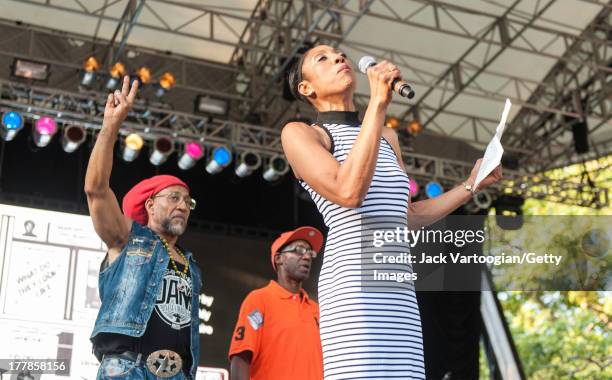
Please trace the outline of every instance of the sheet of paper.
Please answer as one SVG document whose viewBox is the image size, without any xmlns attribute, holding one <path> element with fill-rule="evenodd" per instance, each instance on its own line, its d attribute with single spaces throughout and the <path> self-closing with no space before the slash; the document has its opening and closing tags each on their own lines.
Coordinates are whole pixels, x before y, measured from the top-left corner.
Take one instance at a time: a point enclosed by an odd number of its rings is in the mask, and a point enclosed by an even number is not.
<svg viewBox="0 0 612 380">
<path fill-rule="evenodd" d="M 506 99 L 504 109 L 499 124 L 497 125 L 496 132 L 487 147 L 480 166 L 475 182 L 474 187 L 477 188 L 481 181 L 489 175 L 501 162 L 501 160 L 504 150 L 501 144 L 501 140 L 504 130 L 509 111 L 511 107 L 511 103 L 509 99 Z"/>
</svg>

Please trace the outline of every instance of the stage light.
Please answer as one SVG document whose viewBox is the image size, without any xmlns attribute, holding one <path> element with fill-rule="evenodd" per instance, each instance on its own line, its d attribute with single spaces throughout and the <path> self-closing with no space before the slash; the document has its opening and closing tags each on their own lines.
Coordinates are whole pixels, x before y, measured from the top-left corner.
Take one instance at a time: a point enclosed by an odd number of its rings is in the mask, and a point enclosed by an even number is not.
<svg viewBox="0 0 612 380">
<path fill-rule="evenodd" d="M 46 116 L 42 116 L 36 121 L 33 133 L 33 140 L 36 146 L 40 147 L 44 147 L 48 145 L 57 130 L 57 125 L 54 119 L 50 117 Z"/>
<path fill-rule="evenodd" d="M 599 228 L 595 228 L 584 234 L 581 240 L 581 249 L 584 254 L 592 258 L 597 258 L 601 259 L 608 255 L 610 251 L 610 237 L 606 231 L 606 230 Z"/>
<path fill-rule="evenodd" d="M 409 181 L 409 191 L 410 197 L 414 197 L 418 195 L 419 190 L 419 186 L 417 182 L 414 178 L 410 178 Z"/>
<path fill-rule="evenodd" d="M 124 141 L 124 145 L 122 155 L 124 161 L 130 162 L 135 160 L 139 154 L 144 144 L 143 138 L 139 135 L 135 133 L 131 133 L 126 137 Z"/>
<path fill-rule="evenodd" d="M 419 121 L 415 120 L 409 122 L 406 129 L 408 133 L 414 136 L 417 136 L 422 130 L 422 125 Z"/>
<path fill-rule="evenodd" d="M 289 169 L 289 165 L 283 156 L 279 155 L 274 155 L 276 156 L 271 157 L 265 170 L 263 174 L 264 179 L 270 182 L 278 180 L 281 176 L 287 173 Z"/>
<path fill-rule="evenodd" d="M 217 174 L 230 164 L 232 160 L 232 155 L 230 150 L 225 146 L 219 146 L 214 149 L 212 153 L 212 157 L 206 167 L 206 171 L 210 174 Z"/>
<path fill-rule="evenodd" d="M 389 117 L 386 122 L 385 125 L 387 127 L 392 129 L 396 129 L 399 125 L 399 119 L 395 117 Z"/>
<path fill-rule="evenodd" d="M 432 181 L 427 184 L 425 188 L 425 192 L 428 198 L 432 198 L 436 197 L 440 195 L 444 192 L 442 187 L 440 183 L 433 181 Z"/>
<path fill-rule="evenodd" d="M 23 127 L 23 117 L 17 112 L 11 111 L 9 112 L 5 112 L 2 116 L 2 120 L 1 122 L 2 128 L 0 132 L 1 137 L 6 141 L 10 141 L 14 139 L 19 130 Z"/>
<path fill-rule="evenodd" d="M 480 212 L 480 208 L 472 201 L 471 201 L 464 204 L 463 207 L 465 211 L 468 215 L 475 215 L 479 213 Z"/>
<path fill-rule="evenodd" d="M 117 85 L 120 79 L 125 75 L 126 71 L 125 67 L 122 63 L 118 62 L 117 61 L 111 68 L 109 72 L 110 76 L 107 82 L 106 87 L 108 90 L 114 90 Z"/>
<path fill-rule="evenodd" d="M 495 207 L 496 215 L 496 222 L 499 227 L 505 230 L 519 230 L 523 225 L 523 216 L 522 207 L 524 203 L 524 197 L 505 194 L 498 197 L 495 201 L 493 205 Z"/>
<path fill-rule="evenodd" d="M 154 149 L 149 159 L 152 164 L 157 166 L 165 162 L 167 158 L 174 150 L 173 142 L 170 138 L 163 136 L 156 138 L 153 144 Z"/>
<path fill-rule="evenodd" d="M 84 86 L 90 86 L 95 78 L 95 74 L 98 70 L 100 66 L 99 63 L 95 57 L 91 56 L 85 60 L 83 67 L 84 71 L 83 77 L 81 83 Z"/>
<path fill-rule="evenodd" d="M 171 90 L 176 84 L 176 80 L 173 74 L 169 72 L 166 72 L 160 77 L 158 85 L 159 86 L 156 92 L 156 96 L 158 97 L 162 97 L 165 93 Z"/>
<path fill-rule="evenodd" d="M 490 194 L 487 190 L 482 190 L 477 193 L 473 195 L 473 200 L 475 205 L 476 205 L 481 209 L 488 209 L 492 204 L 492 198 Z"/>
<path fill-rule="evenodd" d="M 228 112 L 228 103 L 226 100 L 213 98 L 206 96 L 200 95 L 196 97 L 195 111 L 197 112 L 215 115 L 220 115 L 225 116 Z"/>
<path fill-rule="evenodd" d="M 139 81 L 141 85 L 145 85 L 151 82 L 152 77 L 150 69 L 144 66 L 141 66 L 136 72 L 136 76 Z"/>
<path fill-rule="evenodd" d="M 249 175 L 254 171 L 260 167 L 261 163 L 261 159 L 260 155 L 250 151 L 244 151 L 240 156 L 239 165 L 238 164 L 235 170 L 235 173 L 238 177 L 243 178 Z"/>
<path fill-rule="evenodd" d="M 203 155 L 204 151 L 202 147 L 199 143 L 195 142 L 187 142 L 184 147 L 184 152 L 180 159 L 179 158 L 178 165 L 180 169 L 186 170 L 192 168 L 195 164 Z"/>
<path fill-rule="evenodd" d="M 31 61 L 20 59 L 15 59 L 13 63 L 13 70 L 12 72 L 14 76 L 26 79 L 36 80 L 41 81 L 45 81 L 48 79 L 49 71 L 49 64 Z"/>
<path fill-rule="evenodd" d="M 86 137 L 85 129 L 79 125 L 70 125 L 64 129 L 62 137 L 62 146 L 64 151 L 68 153 L 72 153 L 85 141 Z"/>
</svg>

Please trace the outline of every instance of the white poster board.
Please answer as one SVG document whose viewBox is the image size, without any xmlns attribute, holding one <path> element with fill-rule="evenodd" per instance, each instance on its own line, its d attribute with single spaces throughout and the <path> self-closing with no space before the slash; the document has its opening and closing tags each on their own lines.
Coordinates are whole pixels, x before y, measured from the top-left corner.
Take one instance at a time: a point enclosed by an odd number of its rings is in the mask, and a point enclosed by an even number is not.
<svg viewBox="0 0 612 380">
<path fill-rule="evenodd" d="M 95 232 L 90 217 L 86 216 L 5 205 L 0 205 L 0 338 L 0 358 L 7 359 L 70 359 L 71 366 L 69 376 L 43 375 L 33 375 L 37 379 L 95 379 L 98 367 L 89 339 L 100 304 L 97 281 L 100 264 L 105 254 L 105 246 Z M 15 374 L 4 374 L 1 379 L 15 378 Z"/>
</svg>

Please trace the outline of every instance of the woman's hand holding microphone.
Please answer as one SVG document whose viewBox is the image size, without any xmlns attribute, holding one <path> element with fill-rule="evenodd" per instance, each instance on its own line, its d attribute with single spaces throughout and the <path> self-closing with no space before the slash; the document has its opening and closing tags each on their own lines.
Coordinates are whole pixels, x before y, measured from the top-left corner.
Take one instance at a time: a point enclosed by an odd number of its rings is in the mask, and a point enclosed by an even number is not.
<svg viewBox="0 0 612 380">
<path fill-rule="evenodd" d="M 368 68 L 366 72 L 369 81 L 371 93 L 370 102 L 374 101 L 386 108 L 389 104 L 392 98 L 392 86 L 395 79 L 401 77 L 401 73 L 397 67 L 397 66 L 385 60 L 384 60 Z"/>
</svg>

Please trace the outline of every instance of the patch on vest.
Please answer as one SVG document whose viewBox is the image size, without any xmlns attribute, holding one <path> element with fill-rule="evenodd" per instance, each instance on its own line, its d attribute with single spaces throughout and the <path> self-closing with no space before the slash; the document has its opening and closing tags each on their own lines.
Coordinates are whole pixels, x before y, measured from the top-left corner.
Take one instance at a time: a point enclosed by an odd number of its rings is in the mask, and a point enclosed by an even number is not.
<svg viewBox="0 0 612 380">
<path fill-rule="evenodd" d="M 258 330 L 261 326 L 263 323 L 263 317 L 259 310 L 256 309 L 256 310 L 251 313 L 247 316 L 247 318 L 250 324 L 253 328 L 254 330 Z"/>
</svg>

